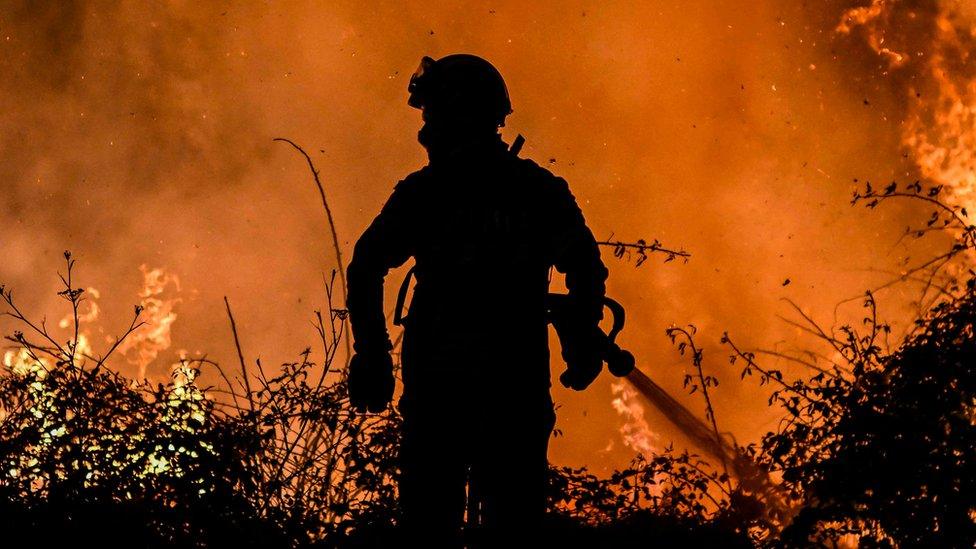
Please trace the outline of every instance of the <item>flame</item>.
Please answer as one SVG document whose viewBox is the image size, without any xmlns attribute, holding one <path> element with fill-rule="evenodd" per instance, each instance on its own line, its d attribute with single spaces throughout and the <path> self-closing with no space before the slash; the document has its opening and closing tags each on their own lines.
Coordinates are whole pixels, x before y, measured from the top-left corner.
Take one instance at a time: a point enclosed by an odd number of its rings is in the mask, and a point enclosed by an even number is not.
<svg viewBox="0 0 976 549">
<path fill-rule="evenodd" d="M 936 10 L 931 17 L 930 34 L 903 31 L 899 39 L 912 47 L 914 54 L 894 52 L 885 45 L 889 34 L 899 33 L 899 18 L 906 15 L 909 20 L 916 20 L 920 15 L 909 6 L 895 0 L 873 0 L 870 6 L 851 9 L 845 13 L 836 29 L 838 33 L 849 34 L 858 26 L 864 29 L 868 45 L 887 61 L 889 69 L 894 71 L 911 67 L 916 70 L 912 85 L 906 89 L 909 101 L 908 112 L 903 124 L 902 143 L 911 154 L 921 176 L 946 190 L 946 200 L 952 205 L 971 210 L 976 206 L 976 72 L 972 68 L 973 53 L 976 46 L 976 27 L 972 13 L 967 13 L 966 4 L 957 1 L 941 0 L 935 4 Z"/>
<path fill-rule="evenodd" d="M 5 471 L 11 479 L 27 475 L 36 476 L 40 456 L 70 437 L 77 445 L 79 440 L 70 430 L 65 421 L 63 399 L 56 389 L 44 382 L 57 365 L 52 357 L 43 356 L 24 346 L 3 352 L 2 364 L 9 371 L 27 381 L 27 390 L 33 404 L 30 412 L 38 422 L 39 436 L 36 443 Z M 139 294 L 145 326 L 133 332 L 120 348 L 131 362 L 139 367 L 140 376 L 145 378 L 145 368 L 161 351 L 170 347 L 170 329 L 177 316 L 173 309 L 180 299 L 162 297 L 171 285 L 179 291 L 179 278 L 160 269 L 149 269 L 142 265 L 144 284 Z M 165 393 L 165 412 L 159 419 L 173 431 L 191 435 L 207 422 L 208 414 L 203 402 L 207 397 L 196 381 L 199 373 L 181 352 L 180 361 L 172 366 L 170 390 Z M 174 442 L 159 441 L 148 453 L 140 450 L 126 451 L 116 456 L 112 464 L 119 468 L 129 463 L 142 465 L 133 472 L 142 479 L 165 474 L 179 478 L 185 475 L 184 462 L 201 458 L 200 453 L 213 453 L 214 447 L 203 440 L 190 447 Z M 72 311 L 59 322 L 59 327 L 63 329 L 79 328 L 73 361 L 78 365 L 94 355 L 88 331 L 80 329 L 81 325 L 96 322 L 100 311 L 96 301 L 101 296 L 95 288 L 87 288 L 84 310 L 80 306 L 77 316 Z M 101 438 L 81 437 L 81 455 L 99 450 L 99 444 L 119 442 L 121 435 L 117 433 L 103 433 Z M 85 486 L 91 486 L 103 472 L 91 470 L 86 473 Z M 63 464 L 64 469 L 56 472 L 60 477 L 79 466 L 79 461 Z M 137 433 L 130 435 L 133 440 L 144 441 L 145 434 Z M 204 494 L 209 488 L 199 479 L 199 493 Z M 4 410 L 0 410 L 0 422 L 6 417 Z M 36 485 L 39 490 L 42 482 L 37 478 Z"/>
<path fill-rule="evenodd" d="M 19 348 L 7 350 L 4 354 L 3 363 L 5 367 L 16 375 L 21 377 L 32 374 L 42 378 L 46 375 L 46 371 L 50 368 L 52 364 L 51 360 L 43 357 L 37 357 L 26 348 L 20 347 Z"/>
<path fill-rule="evenodd" d="M 848 10 L 842 17 L 841 21 L 836 28 L 836 32 L 843 34 L 849 34 L 857 27 L 867 27 L 869 31 L 867 37 L 868 45 L 877 53 L 886 58 L 891 66 L 896 67 L 904 65 L 910 57 L 906 54 L 897 52 L 886 46 L 885 27 L 888 26 L 890 13 L 887 8 L 891 4 L 885 0 L 873 0 L 871 5 Z"/>
<path fill-rule="evenodd" d="M 128 336 L 118 349 L 126 358 L 129 363 L 137 367 L 136 380 L 145 379 L 147 366 L 163 351 L 171 347 L 171 328 L 177 317 L 175 307 L 182 299 L 165 295 L 172 287 L 176 292 L 180 291 L 179 277 L 160 268 L 149 269 L 146 265 L 140 265 L 143 276 L 143 285 L 139 293 L 141 312 L 140 319 L 144 324 Z M 77 319 L 79 330 L 75 356 L 75 362 L 81 362 L 94 355 L 90 332 L 80 328 L 86 324 L 91 324 L 98 320 L 101 310 L 97 302 L 101 295 L 97 289 L 90 287 L 85 292 L 86 298 L 80 303 Z M 40 375 L 53 366 L 53 361 L 46 357 L 37 356 L 24 347 L 5 351 L 2 364 L 17 375 L 36 373 Z M 60 328 L 67 329 L 75 325 L 74 313 L 68 313 L 57 323 Z"/>
<path fill-rule="evenodd" d="M 80 324 L 96 322 L 100 315 L 100 309 L 96 300 L 101 297 L 100 293 L 96 288 L 88 287 L 85 291 L 85 297 L 80 305 L 78 313 L 78 323 Z M 69 328 L 73 323 L 73 314 L 67 314 L 60 320 L 58 324 L 60 328 L 65 329 Z M 81 307 L 86 307 L 86 310 L 82 310 Z"/>
<path fill-rule="evenodd" d="M 922 175 L 936 183 L 945 186 L 951 191 L 950 198 L 954 204 L 970 210 L 976 205 L 976 76 L 955 73 L 954 68 L 958 62 L 966 60 L 971 54 L 970 47 L 976 34 L 976 26 L 970 25 L 966 28 L 965 19 L 955 11 L 945 10 L 937 16 L 933 51 L 928 60 L 928 76 L 935 85 L 936 93 L 934 100 L 927 100 L 923 97 L 917 98 L 913 114 L 905 128 L 903 142 L 914 153 L 916 162 Z"/>
<path fill-rule="evenodd" d="M 136 380 L 145 378 L 148 365 L 153 362 L 160 353 L 171 346 L 171 328 L 177 317 L 175 306 L 183 300 L 177 297 L 165 297 L 171 287 L 177 292 L 181 290 L 178 276 L 167 272 L 162 268 L 149 269 L 146 265 L 141 265 L 139 270 L 143 273 L 144 283 L 139 293 L 141 310 L 141 319 L 145 324 L 133 333 L 120 345 L 119 349 L 126 357 L 129 363 L 137 367 Z"/>
</svg>

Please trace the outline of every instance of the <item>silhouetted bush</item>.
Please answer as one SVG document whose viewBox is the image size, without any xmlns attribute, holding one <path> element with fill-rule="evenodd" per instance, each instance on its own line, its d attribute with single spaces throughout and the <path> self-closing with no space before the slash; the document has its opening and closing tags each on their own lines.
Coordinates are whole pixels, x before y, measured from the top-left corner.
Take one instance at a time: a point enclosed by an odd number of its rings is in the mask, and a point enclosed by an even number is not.
<svg viewBox="0 0 976 549">
<path fill-rule="evenodd" d="M 972 547 L 976 542 L 976 481 L 971 473 L 976 467 L 976 278 L 968 264 L 976 247 L 976 227 L 967 220 L 965 209 L 940 202 L 941 187 L 924 188 L 917 182 L 900 189 L 895 182 L 877 191 L 868 183 L 854 194 L 852 204 L 864 203 L 871 209 L 888 200 L 903 198 L 930 204 L 934 210 L 922 228 L 908 229 L 905 234 L 918 238 L 937 230 L 953 235 L 947 251 L 911 267 L 886 286 L 911 280 L 920 283 L 919 304 L 932 304 L 904 339 L 889 349 L 890 326 L 878 320 L 875 296 L 869 291 L 863 301 L 867 313 L 860 328 L 845 325 L 836 330 L 823 328 L 794 305 L 804 321 L 794 324 L 827 344 L 827 354 L 808 353 L 788 358 L 814 370 L 812 377 L 786 383 L 781 372 L 758 365 L 755 353 L 741 351 L 726 334 L 722 340 L 732 349 L 731 362 L 743 364 L 742 377 L 756 375 L 761 383 L 776 387 L 769 400 L 786 412 L 777 430 L 767 434 L 749 452 L 756 462 L 783 479 L 780 484 L 794 511 L 775 543 L 789 547 L 857 542 L 862 547 Z M 946 268 L 957 259 L 954 273 Z"/>
<path fill-rule="evenodd" d="M 799 511 L 782 533 L 781 543 L 789 547 L 835 542 L 852 535 L 865 547 L 970 547 L 976 540 L 976 480 L 972 475 L 976 462 L 976 296 L 972 280 L 961 297 L 938 304 L 899 349 L 889 354 L 883 351 L 878 337 L 889 329 L 875 321 L 873 296 L 867 296 L 866 334 L 860 334 L 849 327 L 841 328 L 841 338 L 822 332 L 843 359 L 808 380 L 784 384 L 781 373 L 760 368 L 751 353 L 736 353 L 745 363 L 744 376 L 756 371 L 764 381 L 781 385 L 772 397 L 788 414 L 780 429 L 765 435 L 753 454 L 762 465 L 782 475 L 782 487 L 787 490 Z"/>
<path fill-rule="evenodd" d="M 14 344 L 0 373 L 0 526 L 8 543 L 45 547 L 59 543 L 106 547 L 384 547 L 396 540 L 399 417 L 394 413 L 359 415 L 348 405 L 344 365 L 334 363 L 345 336 L 345 311 L 332 307 L 332 283 L 327 284 L 328 312 L 316 315 L 324 360 L 313 364 L 310 349 L 268 378 L 259 361 L 250 368 L 241 350 L 229 304 L 227 310 L 241 359 L 235 374 L 206 359 L 180 361 L 167 384 L 128 380 L 106 364 L 123 339 L 141 326 L 138 306 L 128 330 L 103 356 L 95 356 L 78 330 L 78 311 L 85 294 L 72 283 L 73 259 L 66 253 L 68 268 L 60 294 L 72 308 L 71 337 L 64 344 L 18 309 L 9 290 L 0 287 L 9 314 L 24 327 L 7 338 Z M 773 545 L 791 547 L 857 542 L 866 547 L 971 546 L 976 542 L 974 466 L 976 425 L 976 290 L 950 277 L 935 283 L 948 261 L 976 249 L 976 230 L 959 210 L 940 203 L 935 192 L 915 184 L 900 192 L 895 185 L 854 194 L 871 207 L 891 198 L 918 198 L 937 207 L 921 236 L 933 227 L 957 232 L 948 252 L 907 271 L 903 278 L 922 278 L 928 311 L 908 336 L 888 350 L 889 327 L 877 318 L 874 294 L 866 294 L 863 327 L 825 330 L 796 307 L 803 320 L 795 324 L 825 342 L 831 354 L 784 357 L 812 368 L 811 377 L 787 382 L 781 372 L 761 366 L 756 354 L 739 349 L 726 333 L 723 339 L 743 373 L 775 388 L 769 404 L 783 408 L 784 420 L 758 444 L 742 449 L 721 438 L 708 393 L 718 379 L 705 373 L 692 331 L 672 327 L 668 333 L 683 351 L 690 351 L 697 371 L 685 383 L 706 398 L 705 438 L 715 437 L 715 448 L 732 448 L 718 469 L 688 452 L 638 456 L 628 468 L 601 479 L 581 469 L 551 467 L 549 535 L 551 545 L 564 547 L 721 546 Z M 215 386 L 201 386 L 201 370 L 219 383 Z"/>
<path fill-rule="evenodd" d="M 667 447 L 662 453 L 645 457 L 639 454 L 627 468 L 613 473 L 607 478 L 596 477 L 585 470 L 565 467 L 551 468 L 550 483 L 550 538 L 553 547 L 646 547 L 649 539 L 659 546 L 689 545 L 694 546 L 751 547 L 749 527 L 757 517 L 756 509 L 735 508 L 729 503 L 737 500 L 725 485 L 725 476 L 713 470 L 707 462 L 687 452 L 676 454 Z"/>
<path fill-rule="evenodd" d="M 67 541 L 87 546 L 278 547 L 306 545 L 330 536 L 338 539 L 362 524 L 388 519 L 394 507 L 395 446 L 398 423 L 396 416 L 368 417 L 351 412 L 341 373 L 331 369 L 343 321 L 342 311 L 331 311 L 327 322 L 318 317 L 327 363 L 311 381 L 310 350 L 303 353 L 301 362 L 282 365 L 279 375 L 267 379 L 261 369 L 240 376 L 233 380 L 217 365 L 207 360 L 181 361 L 166 384 L 129 380 L 105 365 L 117 343 L 103 356 L 96 358 L 79 337 L 77 319 L 84 292 L 71 284 L 73 261 L 67 252 L 68 271 L 61 294 L 70 304 L 75 322 L 73 339 L 61 345 L 41 323 L 32 322 L 17 307 L 9 290 L 0 289 L 11 315 L 30 329 L 7 338 L 17 345 L 7 356 L 0 380 L 0 518 L 7 540 L 12 536 L 41 547 Z M 199 381 L 200 367 L 214 368 L 225 382 L 219 387 L 201 387 Z M 141 309 L 137 308 L 127 335 L 139 327 Z"/>
<path fill-rule="evenodd" d="M 396 490 L 399 419 L 393 411 L 378 415 L 355 414 L 348 404 L 343 368 L 332 366 L 344 332 L 345 312 L 335 308 L 317 316 L 325 365 L 313 364 L 306 349 L 301 361 L 283 365 L 276 376 L 267 378 L 259 363 L 250 370 L 243 356 L 236 375 L 205 359 L 181 361 L 165 385 L 127 379 L 106 365 L 118 342 L 104 356 L 94 356 L 77 332 L 66 346 L 18 309 L 9 290 L 1 291 L 10 313 L 30 331 L 8 337 L 15 345 L 0 378 L 0 524 L 20 539 L 42 546 L 62 542 L 110 546 L 257 547 L 317 546 L 326 547 L 371 547 L 388 545 L 396 535 Z M 668 453 L 636 459 L 631 467 L 605 480 L 575 469 L 552 468 L 552 536 L 569 541 L 638 539 L 651 529 L 674 540 L 745 539 L 716 519 L 727 511 L 727 504 L 710 496 L 709 485 L 718 476 L 694 455 Z M 76 314 L 84 296 L 71 282 L 73 261 L 67 253 L 68 271 L 61 294 Z M 201 386 L 201 369 L 209 369 L 218 386 Z M 138 307 L 125 337 L 140 327 Z"/>
</svg>

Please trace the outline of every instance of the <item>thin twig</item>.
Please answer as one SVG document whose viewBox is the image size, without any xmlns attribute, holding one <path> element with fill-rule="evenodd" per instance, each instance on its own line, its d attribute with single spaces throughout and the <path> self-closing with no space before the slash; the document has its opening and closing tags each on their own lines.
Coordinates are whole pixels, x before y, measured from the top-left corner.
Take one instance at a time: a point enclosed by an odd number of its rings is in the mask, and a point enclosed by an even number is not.
<svg viewBox="0 0 976 549">
<path fill-rule="evenodd" d="M 626 242 L 612 239 L 612 235 L 606 240 L 597 242 L 598 245 L 612 248 L 614 256 L 618 258 L 622 258 L 632 252 L 637 254 L 636 266 L 640 266 L 648 259 L 648 253 L 662 253 L 666 255 L 665 262 L 670 262 L 680 257 L 686 262 L 690 259 L 691 255 L 689 252 L 678 249 L 671 249 L 664 246 L 656 239 L 649 243 L 643 239 L 639 239 L 634 242 Z"/>
<path fill-rule="evenodd" d="M 232 313 L 228 298 L 224 296 L 225 304 L 230 323 L 242 373 L 244 386 L 247 393 L 248 401 L 251 411 L 254 412 L 253 394 L 251 390 L 247 369 L 240 342 L 235 320 Z"/>
<path fill-rule="evenodd" d="M 345 274 L 345 266 L 342 258 L 342 254 L 332 211 L 327 199 L 323 184 L 322 184 L 319 176 L 319 172 L 315 167 L 311 158 L 303 148 L 288 138 L 276 137 L 274 141 L 284 142 L 290 145 L 303 155 L 308 165 L 321 198 L 322 203 L 326 214 L 338 267 L 338 273 L 343 291 L 343 297 L 344 303 L 348 303 L 348 292 Z M 351 357 L 351 344 L 348 337 L 344 339 L 347 355 L 346 360 L 349 361 Z"/>
</svg>

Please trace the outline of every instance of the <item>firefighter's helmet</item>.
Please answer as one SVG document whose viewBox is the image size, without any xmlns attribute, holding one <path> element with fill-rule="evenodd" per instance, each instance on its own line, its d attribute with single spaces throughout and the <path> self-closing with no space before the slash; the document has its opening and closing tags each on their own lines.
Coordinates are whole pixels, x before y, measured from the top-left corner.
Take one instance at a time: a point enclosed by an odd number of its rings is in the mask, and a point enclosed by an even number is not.
<svg viewBox="0 0 976 549">
<path fill-rule="evenodd" d="M 411 78 L 408 89 L 410 93 L 408 104 L 413 107 L 427 111 L 432 115 L 449 117 L 459 120 L 492 122 L 497 126 L 503 126 L 505 118 L 512 110 L 507 88 L 499 71 L 485 59 L 469 54 L 453 54 L 436 60 L 425 56 L 422 60 L 420 66 Z"/>
</svg>

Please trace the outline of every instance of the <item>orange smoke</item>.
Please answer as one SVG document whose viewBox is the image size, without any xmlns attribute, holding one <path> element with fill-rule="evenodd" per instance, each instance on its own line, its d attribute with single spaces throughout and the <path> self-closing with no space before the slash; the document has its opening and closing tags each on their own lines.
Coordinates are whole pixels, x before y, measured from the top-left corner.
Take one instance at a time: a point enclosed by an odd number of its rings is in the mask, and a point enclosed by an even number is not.
<svg viewBox="0 0 976 549">
<path fill-rule="evenodd" d="M 872 0 L 869 5 L 852 8 L 843 13 L 833 31 L 838 35 L 860 40 L 882 61 L 879 71 L 896 94 L 902 94 L 907 104 L 899 120 L 901 145 L 917 172 L 906 173 L 944 187 L 942 196 L 949 204 L 960 208 L 963 215 L 976 210 L 976 16 L 976 10 L 968 3 L 951 0 L 941 0 L 924 9 L 907 2 L 896 0 Z M 614 393 L 621 395 L 611 401 L 623 420 L 620 431 L 625 443 L 634 450 L 645 451 L 656 435 L 646 421 L 644 406 L 618 383 L 613 385 Z"/>
<path fill-rule="evenodd" d="M 958 0 L 940 0 L 933 3 L 934 13 L 920 13 L 908 3 L 895 0 L 873 0 L 871 6 L 851 9 L 844 16 L 836 31 L 847 34 L 861 26 L 871 48 L 887 61 L 889 69 L 894 72 L 908 71 L 912 82 L 905 90 L 909 104 L 902 131 L 902 142 L 909 151 L 922 177 L 949 190 L 949 200 L 971 212 L 976 204 L 976 63 L 976 22 L 972 5 Z M 927 32 L 917 34 L 898 25 L 904 19 L 913 20 L 923 18 L 930 27 Z M 901 44 L 905 51 L 895 52 L 884 45 L 889 36 Z"/>
<path fill-rule="evenodd" d="M 340 244 L 346 253 L 399 179 L 425 162 L 415 138 L 420 114 L 406 106 L 406 79 L 422 56 L 471 51 L 494 61 L 508 81 L 515 110 L 503 132 L 507 140 L 520 132 L 529 139 L 523 153 L 568 180 L 598 238 L 656 239 L 694 254 L 688 265 L 648 262 L 639 268 L 608 256 L 610 293 L 628 307 L 628 326 L 619 339 L 655 381 L 696 411 L 702 405 L 681 390 L 686 364 L 663 336 L 667 325 L 696 323 L 708 370 L 724 381 L 715 394 L 718 425 L 745 443 L 774 424 L 763 388 L 737 383 L 717 342 L 726 329 L 747 347 L 802 348 L 803 336 L 776 318 L 787 296 L 831 324 L 836 303 L 884 280 L 910 255 L 926 253 L 925 243 L 891 246 L 909 221 L 928 214 L 911 205 L 869 213 L 848 208 L 852 179 L 934 178 L 927 165 L 950 180 L 972 168 L 971 143 L 953 132 L 972 123 L 973 90 L 959 56 L 972 38 L 951 14 L 945 32 L 933 26 L 945 9 L 919 11 L 912 20 L 899 3 L 875 3 L 842 19 L 852 2 L 789 3 L 780 1 L 700 0 L 639 2 L 522 2 L 499 0 L 445 5 L 355 2 L 116 4 L 10 2 L 0 15 L 0 121 L 7 130 L 0 139 L 0 280 L 18 293 L 25 309 L 59 318 L 56 275 L 62 249 L 75 251 L 81 283 L 100 288 L 98 335 L 116 334 L 136 303 L 161 298 L 156 325 L 126 348 L 134 372 L 165 376 L 183 349 L 229 364 L 236 357 L 222 308 L 223 295 L 232 301 L 246 353 L 268 365 L 292 360 L 317 337 L 308 320 L 324 303 L 321 275 L 336 268 L 317 193 L 295 152 L 271 141 L 283 135 L 306 147 L 320 171 L 336 218 Z M 636 421 L 635 399 L 613 391 L 608 375 L 583 394 L 554 389 L 561 415 L 551 455 L 557 463 L 589 464 L 600 472 L 633 457 L 619 431 L 624 422 L 611 401 Z M 946 41 L 941 61 L 930 55 L 917 62 L 914 39 L 890 28 L 873 43 L 862 38 L 870 25 L 883 26 L 888 9 L 899 26 L 930 29 L 917 35 L 924 49 Z M 688 444 L 656 411 L 644 410 L 650 444 Z M 140 295 L 147 280 L 134 269 L 140 265 L 162 266 L 180 281 L 159 294 Z M 913 296 L 894 290 L 881 297 L 886 318 L 903 321 Z M 937 69 L 953 86 L 938 92 Z M 934 116 L 911 130 L 915 115 Z M 837 323 L 857 315 L 842 308 Z M 917 100 L 906 92 L 913 85 L 923 93 Z M 920 153 L 902 157 L 905 143 Z M 389 299 L 402 272 L 391 277 Z M 851 30 L 835 33 L 839 20 Z"/>
</svg>

